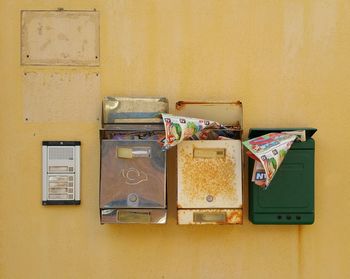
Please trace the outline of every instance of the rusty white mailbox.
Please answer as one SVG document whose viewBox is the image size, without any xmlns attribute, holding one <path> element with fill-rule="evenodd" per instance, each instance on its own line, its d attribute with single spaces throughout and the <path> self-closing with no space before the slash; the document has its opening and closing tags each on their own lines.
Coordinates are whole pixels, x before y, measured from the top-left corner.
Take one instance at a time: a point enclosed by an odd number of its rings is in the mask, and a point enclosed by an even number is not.
<svg viewBox="0 0 350 279">
<path fill-rule="evenodd" d="M 200 140 L 184 141 L 179 144 L 177 148 L 178 179 L 177 200 L 178 224 L 242 224 L 242 148 L 241 144 L 242 106 L 241 102 L 186 102 L 182 101 L 176 103 L 176 114 L 183 116 L 214 120 L 224 125 L 231 130 L 235 137 L 225 140 Z"/>
<path fill-rule="evenodd" d="M 166 98 L 139 98 L 117 97 L 105 97 L 103 101 L 103 128 L 100 132 L 101 145 L 100 194 L 100 211 L 101 223 L 147 223 L 162 224 L 166 223 L 167 213 L 166 186 L 166 152 L 162 151 L 158 140 L 164 137 L 164 129 L 160 113 L 168 111 L 168 102 Z"/>
</svg>

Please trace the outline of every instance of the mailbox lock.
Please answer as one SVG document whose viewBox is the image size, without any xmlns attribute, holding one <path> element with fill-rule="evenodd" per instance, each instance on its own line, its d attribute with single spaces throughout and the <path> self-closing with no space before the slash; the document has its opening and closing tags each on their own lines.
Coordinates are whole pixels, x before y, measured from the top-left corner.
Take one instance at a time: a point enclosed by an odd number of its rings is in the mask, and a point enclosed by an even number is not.
<svg viewBox="0 0 350 279">
<path fill-rule="evenodd" d="M 214 199 L 215 198 L 211 195 L 208 195 L 206 198 L 207 202 L 212 202 Z"/>
<path fill-rule="evenodd" d="M 134 203 L 138 200 L 138 196 L 136 194 L 132 193 L 133 194 L 128 195 L 128 200 L 133 203 Z"/>
</svg>

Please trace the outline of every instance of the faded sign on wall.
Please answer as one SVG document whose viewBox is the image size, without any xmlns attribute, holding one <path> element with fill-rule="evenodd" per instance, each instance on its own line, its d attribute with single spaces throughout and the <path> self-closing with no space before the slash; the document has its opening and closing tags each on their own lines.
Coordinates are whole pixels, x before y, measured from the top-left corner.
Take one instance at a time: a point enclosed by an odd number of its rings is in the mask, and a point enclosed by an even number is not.
<svg viewBox="0 0 350 279">
<path fill-rule="evenodd" d="M 21 63 L 24 65 L 75 65 L 98 66 L 100 61 L 99 48 L 99 12 L 95 11 L 22 11 L 21 16 Z"/>
<path fill-rule="evenodd" d="M 100 110 L 100 75 L 95 72 L 57 72 L 53 73 L 34 71 L 32 72 L 25 72 L 23 78 L 24 117 L 25 121 L 30 122 L 93 122 L 99 120 Z"/>
</svg>

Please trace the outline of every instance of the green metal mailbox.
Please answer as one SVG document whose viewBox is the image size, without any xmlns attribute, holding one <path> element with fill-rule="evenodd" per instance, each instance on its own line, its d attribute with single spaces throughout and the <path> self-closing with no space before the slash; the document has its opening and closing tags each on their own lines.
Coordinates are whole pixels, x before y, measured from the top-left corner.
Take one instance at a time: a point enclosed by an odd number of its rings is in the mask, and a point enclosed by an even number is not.
<svg viewBox="0 0 350 279">
<path fill-rule="evenodd" d="M 314 154 L 315 142 L 311 137 L 318 130 L 314 128 L 281 128 L 277 129 L 265 128 L 250 129 L 249 135 L 249 139 L 261 136 L 268 133 L 285 131 L 302 130 L 306 131 L 306 142 L 294 142 L 277 172 L 267 189 L 261 188 L 254 184 L 251 180 L 254 164 L 254 160 L 250 158 L 248 163 L 249 173 L 249 218 L 252 223 L 257 224 L 312 224 L 314 221 Z"/>
</svg>

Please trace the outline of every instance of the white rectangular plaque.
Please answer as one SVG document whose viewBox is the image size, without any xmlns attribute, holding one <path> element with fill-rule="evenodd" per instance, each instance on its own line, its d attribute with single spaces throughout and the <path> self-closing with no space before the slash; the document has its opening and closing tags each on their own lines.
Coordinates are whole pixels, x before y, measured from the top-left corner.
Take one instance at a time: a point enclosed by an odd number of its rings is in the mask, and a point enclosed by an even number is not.
<svg viewBox="0 0 350 279">
<path fill-rule="evenodd" d="M 22 12 L 21 23 L 21 63 L 24 65 L 73 65 L 98 66 L 100 61 L 99 48 L 99 12 L 95 11 L 31 11 L 27 10 Z"/>
<path fill-rule="evenodd" d="M 25 72 L 23 75 L 24 121 L 29 122 L 94 122 L 99 121 L 100 111 L 100 77 L 99 73 L 83 72 L 58 72 L 52 73 L 44 72 Z"/>
</svg>

